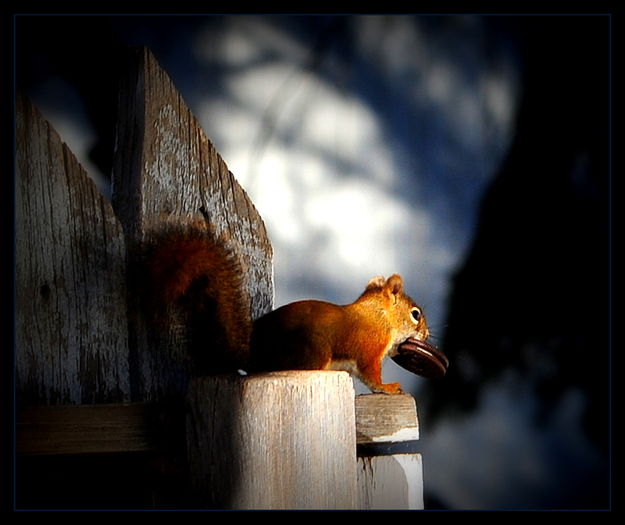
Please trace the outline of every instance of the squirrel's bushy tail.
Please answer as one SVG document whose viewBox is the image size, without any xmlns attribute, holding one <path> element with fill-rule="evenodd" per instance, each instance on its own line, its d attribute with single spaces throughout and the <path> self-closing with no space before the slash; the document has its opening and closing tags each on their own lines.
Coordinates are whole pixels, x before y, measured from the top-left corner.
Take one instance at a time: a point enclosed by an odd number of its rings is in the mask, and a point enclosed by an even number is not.
<svg viewBox="0 0 625 525">
<path fill-rule="evenodd" d="M 247 367 L 252 324 L 249 301 L 243 285 L 241 267 L 235 256 L 226 247 L 224 243 L 209 231 L 195 228 L 187 228 L 181 231 L 168 230 L 159 236 L 147 249 L 145 258 L 150 284 L 152 301 L 157 310 L 163 312 L 173 307 L 182 318 L 187 332 L 187 344 L 189 352 L 199 367 L 201 373 L 220 373 Z"/>
</svg>

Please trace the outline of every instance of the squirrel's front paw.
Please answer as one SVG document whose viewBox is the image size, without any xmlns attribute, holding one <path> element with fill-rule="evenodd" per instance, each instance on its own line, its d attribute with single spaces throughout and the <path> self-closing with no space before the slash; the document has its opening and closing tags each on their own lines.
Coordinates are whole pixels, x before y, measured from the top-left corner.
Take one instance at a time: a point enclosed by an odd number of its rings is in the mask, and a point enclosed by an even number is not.
<svg viewBox="0 0 625 525">
<path fill-rule="evenodd" d="M 403 392 L 400 383 L 396 382 L 395 383 L 383 384 L 376 385 L 376 387 L 371 390 L 377 393 L 394 394 L 402 394 Z"/>
</svg>

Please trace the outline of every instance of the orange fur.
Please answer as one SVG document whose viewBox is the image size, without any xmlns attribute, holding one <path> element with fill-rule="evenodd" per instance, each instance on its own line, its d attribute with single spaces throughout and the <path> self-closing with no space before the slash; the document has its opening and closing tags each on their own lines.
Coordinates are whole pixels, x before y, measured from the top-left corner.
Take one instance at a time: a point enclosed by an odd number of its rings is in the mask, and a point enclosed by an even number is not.
<svg viewBox="0 0 625 525">
<path fill-rule="evenodd" d="M 202 363 L 202 373 L 221 372 L 246 367 L 251 335 L 251 324 L 250 303 L 241 281 L 242 272 L 236 259 L 223 243 L 206 229 L 185 227 L 178 231 L 164 231 L 146 250 L 146 264 L 152 292 L 152 301 L 157 311 L 165 311 L 169 305 L 174 305 L 186 315 L 185 319 L 189 329 L 189 350 L 197 361 Z"/>
<path fill-rule="evenodd" d="M 181 239 L 174 239 L 167 243 L 161 245 L 153 252 L 151 269 L 153 283 L 161 283 L 159 290 L 163 301 L 167 303 L 174 301 L 185 295 L 193 282 L 204 275 L 211 274 L 223 266 L 223 256 L 213 243 L 207 239 L 195 238 L 183 238 Z"/>
<path fill-rule="evenodd" d="M 424 315 L 416 322 L 410 319 L 411 310 L 418 307 L 404 292 L 400 275 L 393 275 L 386 281 L 382 278 L 373 278 L 362 295 L 352 304 L 342 306 L 320 301 L 301 301 L 284 306 L 264 316 L 254 324 L 251 351 L 251 366 L 255 370 L 314 369 L 329 369 L 346 370 L 358 377 L 374 392 L 397 393 L 401 390 L 399 383 L 382 384 L 382 361 L 388 355 L 392 355 L 398 345 L 409 337 L 427 338 L 429 334 Z"/>
</svg>

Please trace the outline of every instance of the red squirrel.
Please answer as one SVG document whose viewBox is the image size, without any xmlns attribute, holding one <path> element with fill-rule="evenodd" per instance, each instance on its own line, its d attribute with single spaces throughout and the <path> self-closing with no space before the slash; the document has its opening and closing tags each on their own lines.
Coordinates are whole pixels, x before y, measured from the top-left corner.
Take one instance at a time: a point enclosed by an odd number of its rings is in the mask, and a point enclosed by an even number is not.
<svg viewBox="0 0 625 525">
<path fill-rule="evenodd" d="M 429 335 L 425 317 L 420 307 L 404 292 L 402 278 L 397 273 L 386 279 L 377 276 L 370 280 L 362 294 L 350 305 L 338 305 L 316 300 L 305 300 L 282 306 L 253 322 L 243 314 L 244 295 L 240 268 L 231 253 L 206 230 L 191 229 L 186 232 L 161 236 L 150 249 L 146 260 L 152 282 L 151 289 L 158 291 L 154 298 L 160 305 L 175 303 L 194 311 L 193 316 L 204 326 L 213 326 L 206 341 L 198 341 L 208 362 L 211 358 L 216 338 L 230 358 L 219 370 L 240 368 L 250 373 L 291 369 L 308 370 L 344 370 L 358 378 L 373 392 L 392 394 L 403 392 L 399 383 L 383 384 L 382 379 L 382 361 L 387 356 L 393 357 L 401 344 L 409 338 L 414 342 L 425 342 Z"/>
</svg>

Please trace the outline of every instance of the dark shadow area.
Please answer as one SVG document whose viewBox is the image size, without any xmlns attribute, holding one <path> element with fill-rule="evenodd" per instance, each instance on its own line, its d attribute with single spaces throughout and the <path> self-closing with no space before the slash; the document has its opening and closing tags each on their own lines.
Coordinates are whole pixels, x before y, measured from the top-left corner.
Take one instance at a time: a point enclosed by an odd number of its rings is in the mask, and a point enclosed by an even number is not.
<svg viewBox="0 0 625 525">
<path fill-rule="evenodd" d="M 18 457 L 16 465 L 16 510 L 101 510 L 168 509 L 193 508 L 185 463 L 175 456 L 156 453 L 121 453 L 117 454 L 38 456 Z"/>
<path fill-rule="evenodd" d="M 561 508 L 605 508 L 609 505 L 608 468 L 609 424 L 609 292 L 609 185 L 610 181 L 609 146 L 609 18 L 570 17 L 560 18 L 516 18 L 510 23 L 523 45 L 523 92 L 514 142 L 503 165 L 483 198 L 477 231 L 469 255 L 454 279 L 443 346 L 452 364 L 443 383 L 426 385 L 426 428 L 452 415 L 470 417 L 476 410 L 484 390 L 510 372 L 533 390 L 536 397 L 535 424 L 540 427 L 553 419 L 559 403 L 567 393 L 576 392 L 583 395 L 583 432 L 603 457 L 598 479 L 580 480 L 577 491 L 552 495 L 553 504 Z M 571 484 L 563 476 L 561 485 Z M 558 454 L 556 442 L 551 453 Z"/>
<path fill-rule="evenodd" d="M 121 65 L 124 64 L 122 43 L 115 38 L 110 20 L 105 17 L 90 18 L 88 23 L 81 23 L 75 18 L 52 18 L 44 16 L 19 17 L 16 22 L 16 78 L 18 87 L 27 94 L 47 79 L 57 77 L 64 79 L 80 93 L 90 121 L 98 132 L 98 140 L 90 152 L 90 158 L 103 173 L 110 177 L 112 169 L 115 129 L 115 119 L 117 111 L 117 93 Z"/>
</svg>

